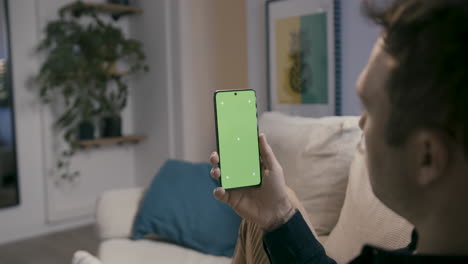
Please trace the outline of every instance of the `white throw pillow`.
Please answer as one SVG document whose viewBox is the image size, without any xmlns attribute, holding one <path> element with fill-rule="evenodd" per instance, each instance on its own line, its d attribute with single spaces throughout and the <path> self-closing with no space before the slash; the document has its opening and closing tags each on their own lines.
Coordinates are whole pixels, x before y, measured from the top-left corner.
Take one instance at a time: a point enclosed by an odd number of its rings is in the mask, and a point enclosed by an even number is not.
<svg viewBox="0 0 468 264">
<path fill-rule="evenodd" d="M 355 158 L 351 167 L 349 180 L 344 205 L 338 223 L 331 233 L 324 246 L 329 256 L 336 260 L 339 263 L 347 263 L 354 258 L 359 255 L 364 245 L 368 244 L 388 249 L 397 249 L 406 247 L 410 242 L 413 226 L 403 218 L 395 213 L 378 200 L 373 193 L 371 188 L 364 154 L 356 151 Z"/>
<path fill-rule="evenodd" d="M 297 195 L 308 213 L 318 235 L 323 236 L 329 234 L 338 220 L 343 203 L 348 179 L 349 168 L 352 160 L 355 146 L 360 138 L 360 131 L 358 127 L 358 117 L 343 117 L 309 118 L 288 116 L 277 112 L 267 112 L 262 115 L 259 123 L 260 131 L 264 132 L 276 156 L 283 168 L 287 184 Z"/>
</svg>

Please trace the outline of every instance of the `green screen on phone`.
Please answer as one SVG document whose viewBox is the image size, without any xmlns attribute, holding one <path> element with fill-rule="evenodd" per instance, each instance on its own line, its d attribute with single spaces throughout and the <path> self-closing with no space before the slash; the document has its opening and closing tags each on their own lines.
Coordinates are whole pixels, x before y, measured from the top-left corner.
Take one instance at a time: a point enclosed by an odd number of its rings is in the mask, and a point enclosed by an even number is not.
<svg viewBox="0 0 468 264">
<path fill-rule="evenodd" d="M 258 135 L 256 100 L 256 95 L 254 90 L 239 90 L 235 91 L 219 91 L 215 93 L 215 107 L 219 158 L 220 160 L 219 166 L 221 171 L 221 186 L 226 189 L 237 188 L 251 186 L 256 186 L 261 184 L 261 176 Z"/>
</svg>

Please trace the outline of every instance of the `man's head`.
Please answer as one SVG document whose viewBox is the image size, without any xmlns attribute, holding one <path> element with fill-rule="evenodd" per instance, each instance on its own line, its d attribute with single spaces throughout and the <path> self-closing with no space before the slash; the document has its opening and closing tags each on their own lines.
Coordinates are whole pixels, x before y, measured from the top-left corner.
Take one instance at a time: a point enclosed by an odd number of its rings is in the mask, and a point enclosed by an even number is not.
<svg viewBox="0 0 468 264">
<path fill-rule="evenodd" d="M 391 5 L 381 8 L 372 0 L 363 2 L 363 9 L 368 17 L 383 27 L 382 35 L 376 44 L 369 63 L 359 79 L 357 86 L 358 93 L 362 100 L 364 108 L 361 124 L 365 135 L 371 181 L 374 192 L 384 203 L 413 222 L 425 217 L 429 210 L 428 203 L 432 209 L 449 205 L 463 197 L 467 203 L 468 164 L 468 0 L 394 0 Z"/>
</svg>

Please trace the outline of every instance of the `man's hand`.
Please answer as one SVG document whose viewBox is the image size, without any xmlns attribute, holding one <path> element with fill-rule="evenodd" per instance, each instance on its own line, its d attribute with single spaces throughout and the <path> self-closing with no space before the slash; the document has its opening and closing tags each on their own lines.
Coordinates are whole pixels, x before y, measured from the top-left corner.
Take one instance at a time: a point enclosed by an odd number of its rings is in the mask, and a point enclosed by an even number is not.
<svg viewBox="0 0 468 264">
<path fill-rule="evenodd" d="M 258 225 L 265 231 L 271 231 L 285 223 L 291 218 L 295 211 L 294 207 L 288 198 L 287 191 L 282 168 L 268 143 L 264 134 L 260 134 L 259 139 L 262 170 L 262 184 L 258 187 L 248 187 L 237 189 L 229 190 L 219 187 L 214 190 L 214 195 L 216 199 L 224 202 L 231 206 L 241 217 Z M 211 171 L 211 176 L 218 180 L 220 176 L 220 168 L 216 166 L 219 164 L 219 157 L 217 153 L 213 152 L 210 157 L 210 163 L 214 165 Z"/>
</svg>

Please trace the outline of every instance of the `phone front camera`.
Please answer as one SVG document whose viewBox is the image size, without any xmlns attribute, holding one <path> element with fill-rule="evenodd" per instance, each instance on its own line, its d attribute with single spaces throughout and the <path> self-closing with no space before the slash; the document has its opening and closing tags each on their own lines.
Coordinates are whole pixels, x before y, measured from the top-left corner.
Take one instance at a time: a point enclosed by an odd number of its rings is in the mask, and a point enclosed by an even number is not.
<svg viewBox="0 0 468 264">
<path fill-rule="evenodd" d="M 234 93 L 234 95 L 237 95 L 237 93 Z"/>
</svg>

